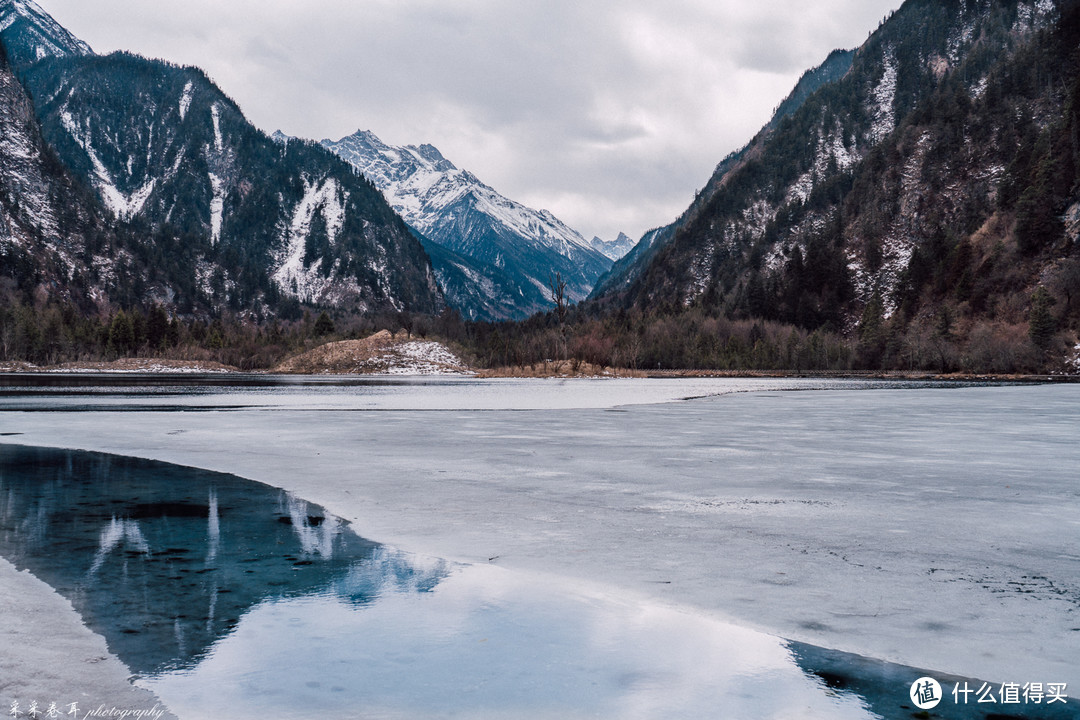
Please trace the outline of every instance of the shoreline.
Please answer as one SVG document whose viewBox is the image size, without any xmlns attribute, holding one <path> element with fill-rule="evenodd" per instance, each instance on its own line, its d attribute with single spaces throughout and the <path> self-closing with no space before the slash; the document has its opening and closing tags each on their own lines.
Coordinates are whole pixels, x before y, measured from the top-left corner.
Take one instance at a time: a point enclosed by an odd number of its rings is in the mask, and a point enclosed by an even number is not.
<svg viewBox="0 0 1080 720">
<path fill-rule="evenodd" d="M 284 371 L 277 369 L 244 370 L 214 362 L 176 360 L 156 358 L 130 358 L 109 362 L 75 363 L 41 366 L 23 362 L 0 363 L 0 376 L 88 376 L 95 375 L 149 377 L 179 375 L 227 377 L 232 376 L 266 376 L 334 378 L 393 377 L 454 377 L 484 380 L 499 379 L 754 379 L 769 378 L 782 379 L 894 380 L 940 382 L 1052 383 L 1080 383 L 1080 375 L 1020 373 L 982 373 L 890 370 L 857 371 L 744 370 L 599 368 L 582 364 L 577 370 L 567 367 L 571 361 L 523 366 L 488 368 L 467 367 L 458 372 L 395 372 L 392 367 L 389 372 L 369 371 Z"/>
</svg>

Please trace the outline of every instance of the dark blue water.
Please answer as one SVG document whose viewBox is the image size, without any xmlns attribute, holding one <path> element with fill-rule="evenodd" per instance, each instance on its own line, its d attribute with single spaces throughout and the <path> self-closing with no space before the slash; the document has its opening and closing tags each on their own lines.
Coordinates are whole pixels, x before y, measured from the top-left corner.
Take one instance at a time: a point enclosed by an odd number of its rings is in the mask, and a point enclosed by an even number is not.
<svg viewBox="0 0 1080 720">
<path fill-rule="evenodd" d="M 355 565 L 370 562 L 378 546 L 362 538 L 320 508 L 271 487 L 232 476 L 162 463 L 100 454 L 0 446 L 0 554 L 39 577 L 71 601 L 89 626 L 106 637 L 110 648 L 138 675 L 193 666 L 219 638 L 231 631 L 250 608 L 265 601 L 317 593 L 340 582 Z M 383 582 L 409 585 L 423 591 L 437 583 L 441 574 L 428 571 L 421 582 L 405 564 Z M 382 588 L 365 586 L 347 598 L 360 606 L 371 601 Z"/>
</svg>

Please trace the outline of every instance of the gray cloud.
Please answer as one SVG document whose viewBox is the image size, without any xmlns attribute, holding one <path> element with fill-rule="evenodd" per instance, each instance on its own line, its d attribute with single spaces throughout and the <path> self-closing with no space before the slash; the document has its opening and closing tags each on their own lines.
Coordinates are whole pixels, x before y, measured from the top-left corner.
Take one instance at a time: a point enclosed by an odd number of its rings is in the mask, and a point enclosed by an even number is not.
<svg viewBox="0 0 1080 720">
<path fill-rule="evenodd" d="M 450 158 L 508 196 L 552 211 L 584 234 L 611 237 L 623 230 L 634 236 L 676 217 L 723 156 L 745 143 L 765 121 L 804 70 L 821 62 L 832 48 L 856 46 L 900 0 L 756 0 L 670 0 L 664 3 L 630 0 L 507 2 L 503 0 L 194 0 L 38 0 L 58 20 L 101 52 L 122 49 L 204 68 L 260 127 L 313 138 L 335 138 L 366 128 L 395 144 L 434 143 Z"/>
</svg>

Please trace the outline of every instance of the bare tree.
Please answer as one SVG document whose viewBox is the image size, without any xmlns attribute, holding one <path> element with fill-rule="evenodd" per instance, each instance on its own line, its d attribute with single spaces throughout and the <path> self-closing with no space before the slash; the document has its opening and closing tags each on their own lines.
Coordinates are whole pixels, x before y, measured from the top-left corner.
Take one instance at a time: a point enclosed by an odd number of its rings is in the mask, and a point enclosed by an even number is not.
<svg viewBox="0 0 1080 720">
<path fill-rule="evenodd" d="M 549 274 L 549 281 L 548 283 L 552 300 L 555 304 L 555 309 L 560 325 L 564 322 L 569 305 L 569 301 L 566 293 L 567 283 L 562 279 L 561 273 L 557 272 L 553 275 Z"/>
</svg>

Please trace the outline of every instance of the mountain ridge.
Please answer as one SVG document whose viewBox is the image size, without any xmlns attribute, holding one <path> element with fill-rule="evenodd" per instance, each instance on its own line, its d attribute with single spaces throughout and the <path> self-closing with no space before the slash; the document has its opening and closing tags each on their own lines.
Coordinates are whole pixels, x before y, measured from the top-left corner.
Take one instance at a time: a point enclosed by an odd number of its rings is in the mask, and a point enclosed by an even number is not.
<svg viewBox="0 0 1080 720">
<path fill-rule="evenodd" d="M 0 33 L 10 58 L 15 66 L 21 66 L 50 57 L 65 57 L 73 55 L 94 55 L 90 46 L 56 22 L 53 18 L 32 0 L 0 0 Z"/>
<path fill-rule="evenodd" d="M 714 194 L 729 172 L 742 164 L 746 156 L 760 139 L 770 133 L 787 117 L 795 112 L 819 89 L 842 78 L 850 70 L 856 51 L 836 49 L 831 52 L 821 64 L 804 72 L 790 93 L 776 108 L 767 124 L 743 147 L 729 154 L 719 162 L 703 189 L 697 193 L 691 205 L 675 220 L 670 224 L 649 230 L 619 258 L 608 272 L 599 278 L 589 298 L 593 299 L 625 290 L 634 281 L 641 270 L 672 237 L 678 228 L 688 223 L 705 201 Z"/>
</svg>

